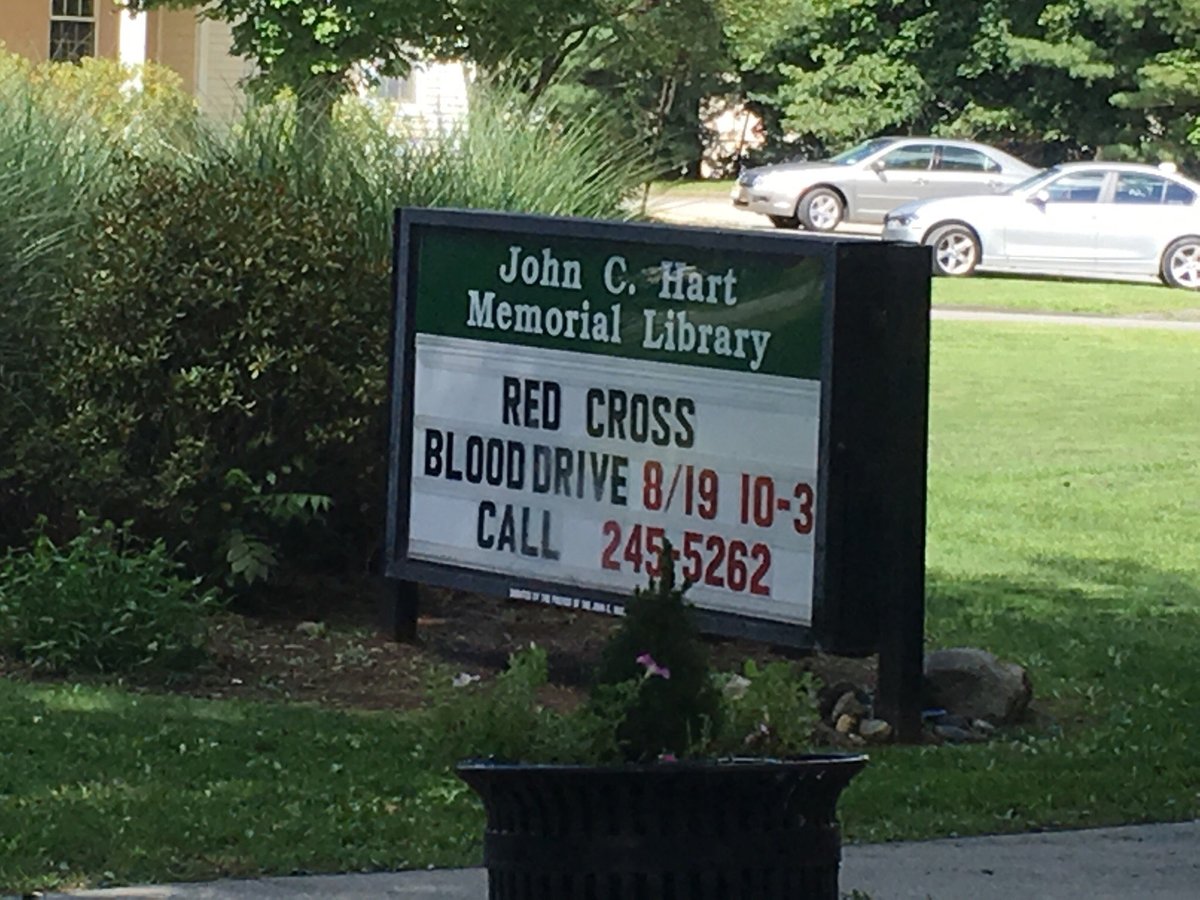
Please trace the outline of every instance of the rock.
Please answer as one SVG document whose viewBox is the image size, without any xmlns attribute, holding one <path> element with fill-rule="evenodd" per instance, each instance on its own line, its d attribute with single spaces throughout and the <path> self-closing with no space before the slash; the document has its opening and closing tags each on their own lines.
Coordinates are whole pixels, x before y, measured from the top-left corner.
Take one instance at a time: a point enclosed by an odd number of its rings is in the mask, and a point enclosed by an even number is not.
<svg viewBox="0 0 1200 900">
<path fill-rule="evenodd" d="M 939 724 L 934 726 L 933 730 L 935 735 L 945 741 L 956 743 L 967 743 L 978 742 L 982 739 L 971 731 L 952 725 L 943 725 Z"/>
<path fill-rule="evenodd" d="M 945 713 L 940 716 L 936 717 L 932 720 L 934 725 L 942 725 L 967 730 L 972 730 L 972 720 L 964 716 Z"/>
<path fill-rule="evenodd" d="M 831 713 L 831 720 L 836 722 L 843 716 L 850 716 L 857 720 L 864 716 L 866 712 L 866 708 L 857 695 L 856 691 L 847 691 L 836 702 Z"/>
<path fill-rule="evenodd" d="M 868 718 L 862 720 L 859 724 L 858 733 L 864 738 L 870 741 L 881 742 L 885 741 L 891 737 L 893 729 L 888 721 L 881 719 Z"/>
<path fill-rule="evenodd" d="M 319 637 L 324 635 L 326 631 L 324 623 L 313 621 L 303 621 L 296 625 L 295 631 L 307 637 Z"/>
<path fill-rule="evenodd" d="M 995 732 L 996 728 L 991 722 L 983 719 L 976 719 L 971 722 L 971 729 L 976 732 L 984 735 L 989 736 Z"/>
<path fill-rule="evenodd" d="M 823 686 L 818 693 L 818 709 L 822 720 L 832 725 L 836 722 L 837 718 L 834 714 L 834 707 L 846 693 L 853 693 L 864 707 L 869 705 L 871 701 L 870 695 L 851 682 L 841 681 L 830 685 Z"/>
<path fill-rule="evenodd" d="M 835 729 L 839 734 L 848 735 L 854 732 L 856 721 L 855 717 L 848 715 L 842 715 L 836 720 Z"/>
<path fill-rule="evenodd" d="M 1032 687 L 1026 670 L 1018 664 L 1003 662 L 987 651 L 974 648 L 953 648 L 934 651 L 926 655 L 924 671 L 927 705 L 942 707 L 969 720 L 982 719 L 995 724 L 1010 723 L 1020 718 L 1027 708 L 1032 697 Z"/>
</svg>

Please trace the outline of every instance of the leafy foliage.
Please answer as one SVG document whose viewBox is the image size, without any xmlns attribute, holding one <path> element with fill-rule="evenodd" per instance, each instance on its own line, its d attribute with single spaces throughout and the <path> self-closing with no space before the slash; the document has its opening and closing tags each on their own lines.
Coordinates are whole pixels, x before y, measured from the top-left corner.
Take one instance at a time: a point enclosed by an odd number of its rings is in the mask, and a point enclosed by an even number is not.
<svg viewBox="0 0 1200 900">
<path fill-rule="evenodd" d="M 164 130 L 185 131 L 192 121 L 191 102 L 176 89 L 177 77 L 167 70 L 149 65 L 140 71 L 141 91 L 128 90 L 131 73 L 111 61 L 85 60 L 78 66 L 34 65 L 0 48 L 0 510 L 0 547 L 16 542 L 39 513 L 50 512 L 58 494 L 50 484 L 41 492 L 22 476 L 42 421 L 53 405 L 46 371 L 56 356 L 59 335 L 58 306 L 64 300 L 66 275 L 75 267 L 90 221 L 109 189 L 117 197 L 124 180 L 127 140 L 145 157 L 161 152 L 159 143 L 149 138 Z"/>
<path fill-rule="evenodd" d="M 638 588 L 627 604 L 621 625 L 606 644 L 596 675 L 593 696 L 600 703 L 610 702 L 609 692 L 616 686 L 631 682 L 640 685 L 624 712 L 617 732 L 622 755 L 631 760 L 653 759 L 664 753 L 684 755 L 721 727 L 720 697 L 712 678 L 705 645 L 700 640 L 684 597 L 687 585 L 677 586 L 670 545 L 660 554 L 658 579 L 652 578 L 649 588 Z"/>
<path fill-rule="evenodd" d="M 377 488 L 382 386 L 385 372 L 388 275 L 385 262 L 364 254 L 356 210 L 334 196 L 300 195 L 277 180 L 217 159 L 190 172 L 162 164 L 139 164 L 133 186 L 100 214 L 70 300 L 62 310 L 63 343 L 54 385 L 67 416 L 57 432 L 64 444 L 82 452 L 61 475 L 80 504 L 126 518 L 178 544 L 189 538 L 201 561 L 213 557 L 231 529 L 278 524 L 287 506 L 272 508 L 257 484 L 271 480 L 283 494 L 320 494 L 357 507 Z"/>
<path fill-rule="evenodd" d="M 284 87 L 312 104 L 314 115 L 328 114 L 338 96 L 350 87 L 352 73 L 359 64 L 369 61 L 379 75 L 403 75 L 408 71 L 414 56 L 412 48 L 425 46 L 431 35 L 444 28 L 444 5 L 438 0 L 342 0 L 336 4 L 317 0 L 217 0 L 204 6 L 200 14 L 229 23 L 233 37 L 233 52 L 256 63 L 256 74 L 252 82 L 267 99 Z M 130 0 L 129 6 L 135 10 L 196 7 L 194 0 Z"/>
<path fill-rule="evenodd" d="M 532 645 L 512 655 L 505 670 L 486 686 L 477 678 L 464 673 L 453 675 L 446 669 L 437 670 L 431 684 L 422 721 L 423 742 L 447 768 L 462 759 L 485 756 L 511 760 L 536 760 L 542 762 L 592 762 L 612 754 L 610 747 L 604 746 L 602 722 L 546 707 L 541 698 L 549 676 L 546 650 Z"/>
<path fill-rule="evenodd" d="M 1189 161 L 1200 155 L 1200 94 L 1194 89 L 1200 24 L 1192 0 L 990 0 L 981 4 L 930 3 L 917 0 L 783 0 L 782 25 L 768 41 L 757 30 L 741 28 L 733 49 L 744 88 L 782 141 L 835 146 L 884 132 L 948 133 L 1013 144 L 1035 162 L 1055 162 L 1066 156 L 1100 153 L 1126 157 L 1167 156 Z"/>
<path fill-rule="evenodd" d="M 0 302 L 0 499 L 4 499 L 3 538 L 13 543 L 38 514 L 47 514 L 52 535 L 71 534 L 70 511 L 82 507 L 187 548 L 187 561 L 199 571 L 238 586 L 258 584 L 298 561 L 325 569 L 367 568 L 379 540 L 388 348 L 391 226 L 395 207 L 432 205 L 536 211 L 617 219 L 640 169 L 632 152 L 609 141 L 596 120 L 567 118 L 551 104 L 480 88 L 466 122 L 447 134 L 408 133 L 353 98 L 341 103 L 319 145 L 300 129 L 294 98 L 252 108 L 233 128 L 208 128 L 169 82 L 158 88 L 154 71 L 143 72 L 144 94 L 124 86 L 131 73 L 112 66 L 37 68 L 0 53 L 3 97 L 21 116 L 0 118 L 0 183 L 11 188 L 0 199 L 0 277 L 6 290 Z"/>
<path fill-rule="evenodd" d="M 721 681 L 724 716 L 723 728 L 714 740 L 713 751 L 726 755 L 786 757 L 801 753 L 811 745 L 812 736 L 819 722 L 816 699 L 816 682 L 811 673 L 797 671 L 793 665 L 774 661 L 760 666 L 753 660 L 746 660 L 741 674 L 726 675 Z"/>
<path fill-rule="evenodd" d="M 122 673 L 151 668 L 189 668 L 201 659 L 206 617 L 217 601 L 215 593 L 198 590 L 197 583 L 183 578 L 161 539 L 143 548 L 131 536 L 126 526 L 84 520 L 81 533 L 60 548 L 44 534 L 36 534 L 28 550 L 11 550 L 0 561 L 0 648 L 40 669 L 52 671 L 75 670 Z"/>
</svg>

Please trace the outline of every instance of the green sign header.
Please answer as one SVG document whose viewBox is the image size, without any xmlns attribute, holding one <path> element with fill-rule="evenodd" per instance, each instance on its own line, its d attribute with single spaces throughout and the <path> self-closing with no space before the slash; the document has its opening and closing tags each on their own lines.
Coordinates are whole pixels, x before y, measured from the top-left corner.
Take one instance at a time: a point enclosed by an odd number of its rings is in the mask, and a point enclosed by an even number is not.
<svg viewBox="0 0 1200 900">
<path fill-rule="evenodd" d="M 820 380 L 822 317 L 826 277 L 820 257 L 718 249 L 700 250 L 685 245 L 471 230 L 452 228 L 414 230 L 416 330 L 421 333 L 814 380 Z"/>
</svg>

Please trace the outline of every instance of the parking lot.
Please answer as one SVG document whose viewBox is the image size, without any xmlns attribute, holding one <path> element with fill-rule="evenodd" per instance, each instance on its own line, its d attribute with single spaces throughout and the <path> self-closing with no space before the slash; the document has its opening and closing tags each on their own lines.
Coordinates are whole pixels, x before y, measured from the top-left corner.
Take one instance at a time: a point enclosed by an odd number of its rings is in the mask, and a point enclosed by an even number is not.
<svg viewBox="0 0 1200 900">
<path fill-rule="evenodd" d="M 734 207 L 727 194 L 706 189 L 690 191 L 681 187 L 673 187 L 668 189 L 652 191 L 646 206 L 646 213 L 655 220 L 672 224 L 751 229 L 801 236 L 812 236 L 803 230 L 789 231 L 774 228 L 765 216 Z M 848 224 L 843 223 L 836 228 L 837 233 L 873 236 L 878 236 L 881 230 L 880 226 Z"/>
</svg>

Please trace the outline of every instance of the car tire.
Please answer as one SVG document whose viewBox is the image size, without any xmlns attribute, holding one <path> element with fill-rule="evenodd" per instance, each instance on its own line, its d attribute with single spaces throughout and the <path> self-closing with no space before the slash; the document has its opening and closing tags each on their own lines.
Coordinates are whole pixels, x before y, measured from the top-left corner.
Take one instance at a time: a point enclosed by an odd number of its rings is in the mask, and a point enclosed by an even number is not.
<svg viewBox="0 0 1200 900">
<path fill-rule="evenodd" d="M 800 222 L 798 218 L 794 216 L 780 216 L 770 215 L 768 217 L 774 227 L 781 229 L 795 229 L 799 227 Z"/>
<path fill-rule="evenodd" d="M 966 276 L 973 273 L 980 260 L 981 250 L 978 238 L 970 228 L 961 224 L 950 224 L 937 227 L 931 231 L 925 241 L 926 245 L 933 248 L 933 272 L 938 275 L 957 277 Z"/>
<path fill-rule="evenodd" d="M 807 230 L 817 232 L 832 232 L 844 217 L 844 204 L 841 197 L 834 191 L 828 188 L 815 188 L 802 197 L 798 206 L 798 218 Z"/>
<path fill-rule="evenodd" d="M 1200 237 L 1192 236 L 1179 239 L 1171 243 L 1163 254 L 1160 271 L 1162 279 L 1168 286 L 1193 290 L 1200 290 Z"/>
</svg>

